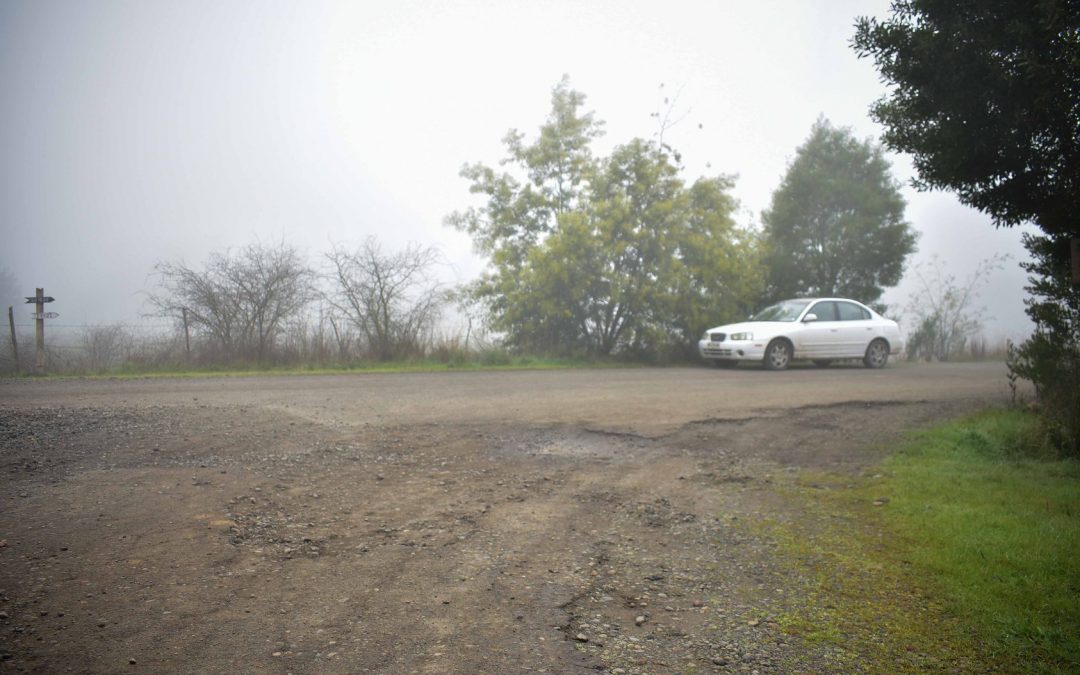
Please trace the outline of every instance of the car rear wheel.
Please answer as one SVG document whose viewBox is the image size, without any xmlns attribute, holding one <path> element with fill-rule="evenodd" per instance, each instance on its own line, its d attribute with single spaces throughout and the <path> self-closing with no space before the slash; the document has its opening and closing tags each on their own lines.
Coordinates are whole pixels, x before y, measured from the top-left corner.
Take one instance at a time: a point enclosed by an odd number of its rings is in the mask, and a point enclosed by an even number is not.
<svg viewBox="0 0 1080 675">
<path fill-rule="evenodd" d="M 768 370 L 782 370 L 787 368 L 790 363 L 792 356 L 792 350 L 789 343 L 781 339 L 777 339 L 770 343 L 766 349 L 763 365 Z"/>
<path fill-rule="evenodd" d="M 876 369 L 884 367 L 888 359 L 889 353 L 889 347 L 885 340 L 879 338 L 872 341 L 867 349 L 863 360 L 866 367 Z"/>
</svg>

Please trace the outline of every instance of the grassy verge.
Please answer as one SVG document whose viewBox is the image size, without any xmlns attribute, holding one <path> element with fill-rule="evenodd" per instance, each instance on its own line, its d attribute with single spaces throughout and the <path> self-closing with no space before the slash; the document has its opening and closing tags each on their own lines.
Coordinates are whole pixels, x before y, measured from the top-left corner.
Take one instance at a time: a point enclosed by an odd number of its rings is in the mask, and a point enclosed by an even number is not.
<svg viewBox="0 0 1080 675">
<path fill-rule="evenodd" d="M 1017 656 L 1023 663 L 1080 670 L 1080 464 L 1075 462 L 1041 461 L 1023 457 L 1033 435 L 1034 420 L 1019 412 L 995 411 L 929 433 L 887 462 L 893 496 L 885 513 L 885 522 L 911 542 L 908 557 L 944 590 L 952 610 L 970 620 L 981 641 L 996 652 Z"/>
<path fill-rule="evenodd" d="M 43 376 L 22 376 L 35 379 L 103 378 L 110 379 L 214 377 L 236 377 L 266 375 L 300 375 L 323 374 L 476 371 L 581 369 L 608 368 L 634 368 L 642 365 L 623 361 L 612 360 L 511 356 L 499 354 L 493 357 L 483 356 L 474 359 L 445 361 L 433 360 L 417 360 L 382 362 L 358 362 L 340 365 L 259 366 L 193 366 L 189 367 L 165 366 L 140 367 L 130 365 L 104 371 L 92 372 L 51 373 Z"/>
<path fill-rule="evenodd" d="M 991 411 L 920 434 L 887 460 L 874 477 L 804 476 L 789 489 L 806 509 L 804 522 L 773 523 L 773 534 L 791 554 L 809 600 L 806 607 L 783 616 L 784 627 L 806 639 L 828 641 L 847 651 L 853 660 L 880 672 L 950 669 L 1020 672 L 1080 672 L 1080 462 L 1030 459 L 1027 455 L 1036 422 L 1020 411 Z"/>
</svg>

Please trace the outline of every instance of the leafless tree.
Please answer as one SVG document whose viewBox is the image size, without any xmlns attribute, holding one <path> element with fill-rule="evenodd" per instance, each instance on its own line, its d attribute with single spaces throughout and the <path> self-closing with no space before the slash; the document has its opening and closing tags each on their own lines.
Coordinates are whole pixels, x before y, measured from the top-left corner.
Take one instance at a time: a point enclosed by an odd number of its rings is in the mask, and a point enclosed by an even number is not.
<svg viewBox="0 0 1080 675">
<path fill-rule="evenodd" d="M 946 264 L 937 256 L 932 257 L 929 262 L 915 267 L 913 272 L 920 286 L 909 299 L 908 310 L 915 318 L 917 325 L 907 341 L 908 359 L 916 359 L 946 361 L 962 352 L 970 339 L 981 331 L 986 310 L 983 306 L 976 306 L 982 288 L 993 273 L 1001 269 L 1010 256 L 1002 254 L 996 254 L 979 263 L 975 271 L 962 281 L 947 271 Z"/>
<path fill-rule="evenodd" d="M 267 358 L 288 320 L 300 312 L 311 295 L 311 273 L 298 250 L 282 241 L 273 245 L 251 244 L 235 252 L 213 253 L 201 270 L 180 262 L 159 262 L 155 267 L 159 280 L 159 291 L 150 296 L 150 302 L 160 314 L 181 321 L 186 311 L 189 326 L 204 333 L 219 345 L 227 357 L 254 356 L 260 363 Z"/>
<path fill-rule="evenodd" d="M 433 268 L 441 258 L 437 249 L 413 244 L 396 253 L 384 254 L 378 241 L 369 236 L 355 252 L 336 246 L 327 255 L 330 285 L 328 300 L 361 334 L 371 355 L 380 361 L 420 354 L 438 319 L 445 295 L 441 285 L 434 277 Z"/>
</svg>

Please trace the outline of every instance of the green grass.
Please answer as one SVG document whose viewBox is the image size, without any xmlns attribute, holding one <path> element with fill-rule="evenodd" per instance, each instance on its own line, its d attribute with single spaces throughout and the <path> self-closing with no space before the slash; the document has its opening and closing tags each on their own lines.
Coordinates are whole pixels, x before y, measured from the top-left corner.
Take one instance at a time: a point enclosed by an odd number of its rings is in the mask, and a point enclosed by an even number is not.
<svg viewBox="0 0 1080 675">
<path fill-rule="evenodd" d="M 948 609 L 969 620 L 981 641 L 996 653 L 1009 654 L 1033 665 L 1040 664 L 1050 669 L 1080 670 L 1080 463 L 1073 461 L 1042 461 L 1025 457 L 1025 449 L 1035 437 L 1033 420 L 1019 411 L 992 411 L 927 433 L 885 463 L 890 500 L 883 514 L 884 523 L 910 542 L 906 558 L 944 591 Z"/>
<path fill-rule="evenodd" d="M 794 578 L 803 579 L 804 604 L 780 618 L 784 628 L 810 642 L 827 642 L 846 652 L 854 664 L 879 672 L 941 670 L 1023 672 L 1080 672 L 1080 462 L 1032 459 L 1038 450 L 1037 420 L 1021 411 L 990 411 L 916 435 L 878 468 L 874 478 L 803 474 L 786 489 L 800 515 L 767 524 L 766 531 L 789 553 Z"/>
</svg>

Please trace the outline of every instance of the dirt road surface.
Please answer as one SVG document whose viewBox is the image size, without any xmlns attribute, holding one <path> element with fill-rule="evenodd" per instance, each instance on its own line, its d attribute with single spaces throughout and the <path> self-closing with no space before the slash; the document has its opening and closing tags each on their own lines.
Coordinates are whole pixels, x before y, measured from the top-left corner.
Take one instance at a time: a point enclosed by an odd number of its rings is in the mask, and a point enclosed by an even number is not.
<svg viewBox="0 0 1080 675">
<path fill-rule="evenodd" d="M 981 407 L 1004 404 L 1009 398 L 1003 364 L 901 365 L 875 371 L 858 368 L 723 371 L 700 368 L 117 380 L 4 381 L 0 393 L 0 672 L 525 673 L 831 672 L 840 669 L 888 670 L 887 664 L 854 664 L 839 644 L 806 643 L 775 620 L 807 601 L 777 545 L 754 523 L 791 511 L 774 477 L 805 472 L 865 473 L 909 430 Z"/>
</svg>

